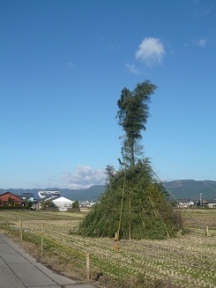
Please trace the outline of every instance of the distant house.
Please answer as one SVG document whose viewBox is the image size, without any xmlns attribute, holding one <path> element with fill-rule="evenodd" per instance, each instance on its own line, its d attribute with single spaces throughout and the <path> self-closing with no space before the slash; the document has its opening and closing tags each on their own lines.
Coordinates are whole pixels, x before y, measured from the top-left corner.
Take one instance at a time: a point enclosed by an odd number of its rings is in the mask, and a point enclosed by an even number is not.
<svg viewBox="0 0 216 288">
<path fill-rule="evenodd" d="M 80 204 L 84 207 L 91 207 L 95 205 L 97 203 L 92 201 L 91 202 L 87 201 L 85 201 Z"/>
<path fill-rule="evenodd" d="M 207 205 L 209 208 L 216 208 L 216 200 L 211 200 L 213 201 L 209 201 Z"/>
<path fill-rule="evenodd" d="M 192 201 L 184 200 L 186 201 L 178 201 L 178 207 L 180 208 L 184 208 L 193 207 L 194 206 L 194 202 Z"/>
<path fill-rule="evenodd" d="M 21 206 L 22 204 L 22 200 L 19 196 L 15 195 L 12 193 L 8 191 L 9 192 L 6 192 L 0 195 L 0 206 Z"/>
<path fill-rule="evenodd" d="M 58 198 L 51 201 L 55 204 L 55 206 L 59 208 L 59 211 L 68 211 L 66 210 L 71 209 L 74 202 L 74 201 L 68 199 L 62 196 Z"/>
</svg>

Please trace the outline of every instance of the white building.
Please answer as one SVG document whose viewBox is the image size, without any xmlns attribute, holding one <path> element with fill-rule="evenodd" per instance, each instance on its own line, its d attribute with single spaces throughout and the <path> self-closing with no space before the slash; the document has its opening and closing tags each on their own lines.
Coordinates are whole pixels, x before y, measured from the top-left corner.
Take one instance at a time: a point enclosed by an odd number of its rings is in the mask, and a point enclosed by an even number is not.
<svg viewBox="0 0 216 288">
<path fill-rule="evenodd" d="M 211 201 L 206 205 L 210 208 L 216 208 L 216 201 L 214 200 L 212 201 Z"/>
<path fill-rule="evenodd" d="M 72 208 L 72 206 L 74 202 L 74 201 L 68 199 L 62 196 L 58 198 L 51 201 L 56 205 L 57 208 L 58 206 L 60 212 L 61 211 L 66 211 L 69 209 L 67 208 Z"/>
</svg>

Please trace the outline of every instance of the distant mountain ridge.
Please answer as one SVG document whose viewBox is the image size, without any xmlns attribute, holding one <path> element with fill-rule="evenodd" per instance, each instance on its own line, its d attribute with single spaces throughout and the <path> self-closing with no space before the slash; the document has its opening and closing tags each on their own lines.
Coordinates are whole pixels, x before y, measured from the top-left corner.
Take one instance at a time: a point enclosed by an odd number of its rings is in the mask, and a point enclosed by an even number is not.
<svg viewBox="0 0 216 288">
<path fill-rule="evenodd" d="M 167 181 L 163 183 L 167 189 L 175 199 L 182 199 L 199 200 L 201 194 L 202 200 L 211 200 L 216 199 L 216 181 L 207 180 L 203 181 L 189 180 L 175 180 L 173 181 Z M 0 189 L 0 195 L 8 191 L 12 193 L 17 195 L 27 193 L 32 193 L 34 198 L 38 199 L 38 192 L 41 190 L 59 190 L 61 195 L 67 198 L 72 200 L 85 201 L 97 201 L 99 197 L 105 190 L 105 185 L 94 185 L 89 188 L 85 189 L 60 189 L 56 188 L 38 189 L 35 188 L 31 189 Z"/>
<path fill-rule="evenodd" d="M 173 181 L 163 182 L 164 185 L 171 194 L 177 199 L 185 199 L 196 200 L 200 199 L 200 195 L 201 196 L 203 200 L 211 200 L 216 199 L 216 181 L 206 180 L 199 181 L 193 180 L 177 180 Z"/>
</svg>

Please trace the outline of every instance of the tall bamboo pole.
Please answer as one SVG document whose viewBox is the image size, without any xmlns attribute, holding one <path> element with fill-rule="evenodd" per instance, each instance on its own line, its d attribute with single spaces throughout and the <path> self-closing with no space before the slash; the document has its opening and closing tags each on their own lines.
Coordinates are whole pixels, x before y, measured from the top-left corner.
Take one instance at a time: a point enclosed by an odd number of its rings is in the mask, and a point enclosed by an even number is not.
<svg viewBox="0 0 216 288">
<path fill-rule="evenodd" d="M 126 174 L 125 176 L 126 172 L 124 175 L 124 180 L 122 192 L 121 206 L 120 209 L 119 221 L 117 235 L 117 240 L 119 240 L 120 236 L 120 232 L 122 220 L 123 206 L 124 202 L 125 186 Z"/>
<path fill-rule="evenodd" d="M 129 212 L 129 222 L 128 233 L 128 237 L 130 241 L 131 239 L 131 200 L 130 197 L 128 201 L 130 202 L 128 202 Z"/>
</svg>

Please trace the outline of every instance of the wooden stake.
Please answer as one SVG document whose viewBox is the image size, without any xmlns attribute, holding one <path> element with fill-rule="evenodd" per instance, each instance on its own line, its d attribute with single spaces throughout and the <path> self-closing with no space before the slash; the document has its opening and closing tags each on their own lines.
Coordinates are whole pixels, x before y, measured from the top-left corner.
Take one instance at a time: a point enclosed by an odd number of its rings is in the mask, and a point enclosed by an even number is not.
<svg viewBox="0 0 216 288">
<path fill-rule="evenodd" d="M 90 255 L 88 252 L 86 255 L 86 275 L 87 281 L 90 281 Z"/>
<path fill-rule="evenodd" d="M 9 226 L 8 213 L 7 216 L 7 232 L 9 232 Z"/>
<path fill-rule="evenodd" d="M 119 241 L 118 236 L 118 232 L 115 232 L 114 243 L 114 248 L 117 252 L 119 250 L 119 246 L 118 241 L 119 243 L 118 239 Z"/>
<path fill-rule="evenodd" d="M 42 225 L 42 230 L 41 243 L 41 254 L 43 252 L 43 248 L 44 238 L 44 222 Z"/>
<path fill-rule="evenodd" d="M 20 241 L 22 242 L 23 238 L 23 234 L 22 231 L 23 233 L 22 229 L 23 231 L 22 226 L 22 220 L 21 218 L 20 227 Z"/>
</svg>

